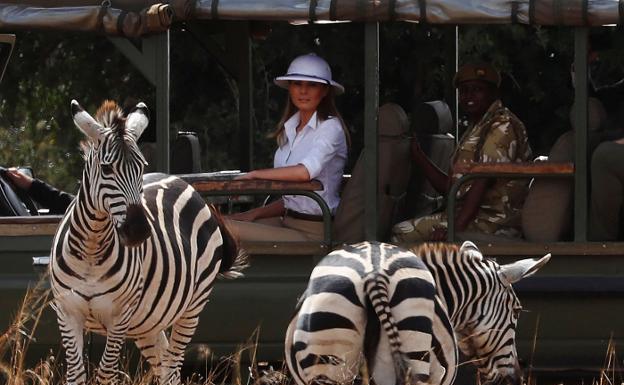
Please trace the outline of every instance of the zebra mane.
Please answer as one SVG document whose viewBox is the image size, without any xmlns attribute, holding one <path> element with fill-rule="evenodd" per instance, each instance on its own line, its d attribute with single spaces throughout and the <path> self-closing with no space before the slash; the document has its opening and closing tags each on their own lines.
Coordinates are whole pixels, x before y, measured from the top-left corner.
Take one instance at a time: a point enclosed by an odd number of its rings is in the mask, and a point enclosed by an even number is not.
<svg viewBox="0 0 624 385">
<path fill-rule="evenodd" d="M 115 101 L 109 100 L 105 100 L 96 112 L 95 119 L 104 127 L 117 134 L 117 136 L 123 138 L 125 134 L 125 117 L 122 110 Z"/>
<path fill-rule="evenodd" d="M 461 260 L 464 259 L 469 259 L 484 262 L 486 259 L 474 244 L 470 244 L 467 248 L 465 244 L 461 246 L 456 244 L 440 243 L 431 242 L 429 243 L 424 243 L 412 248 L 411 251 L 415 254 L 420 256 L 423 255 L 433 255 L 442 256 L 444 260 L 449 261 L 455 259 Z"/>
</svg>

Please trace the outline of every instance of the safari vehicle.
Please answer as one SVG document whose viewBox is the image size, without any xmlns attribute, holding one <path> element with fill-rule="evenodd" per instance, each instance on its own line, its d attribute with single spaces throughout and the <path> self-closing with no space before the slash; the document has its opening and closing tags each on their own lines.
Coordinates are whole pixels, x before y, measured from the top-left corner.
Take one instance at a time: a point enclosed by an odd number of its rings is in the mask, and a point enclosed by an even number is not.
<svg viewBox="0 0 624 385">
<path fill-rule="evenodd" d="M 449 40 L 449 72 L 453 72 L 457 64 L 456 26 L 475 24 L 526 24 L 562 28 L 574 35 L 575 99 L 574 119 L 576 128 L 569 154 L 544 163 L 499 165 L 480 164 L 467 169 L 454 188 L 470 178 L 483 177 L 536 178 L 530 194 L 545 189 L 543 181 L 554 181 L 561 191 L 548 210 L 567 210 L 566 197 L 573 206 L 573 237 L 563 241 L 561 231 L 541 232 L 530 226 L 534 236 L 519 240 L 455 233 L 452 222 L 449 226 L 449 242 L 472 239 L 487 256 L 506 262 L 528 256 L 554 255 L 548 265 L 538 274 L 515 287 L 527 312 L 521 316 L 519 328 L 519 352 L 529 370 L 541 374 L 575 371 L 599 372 L 611 342 L 621 344 L 624 331 L 624 242 L 588 242 L 588 122 L 587 101 L 588 37 L 590 28 L 623 23 L 622 1 L 589 2 L 585 1 L 555 2 L 545 0 L 464 2 L 449 0 L 394 1 L 257 1 L 251 3 L 233 0 L 205 1 L 180 0 L 158 5 L 151 1 L 96 2 L 86 0 L 56 1 L 54 6 L 36 0 L 13 2 L 0 0 L 0 24 L 4 30 L 43 29 L 97 32 L 107 36 L 139 68 L 156 88 L 157 170 L 170 170 L 169 87 L 169 66 L 169 25 L 185 21 L 214 27 L 225 34 L 229 49 L 222 51 L 236 76 L 240 92 L 241 171 L 252 168 L 253 135 L 250 33 L 251 21 L 317 24 L 348 21 L 362 24 L 364 79 L 363 148 L 362 166 L 366 171 L 362 184 L 364 191 L 360 220 L 363 240 L 382 240 L 388 229 L 382 227 L 380 207 L 388 190 L 377 186 L 393 176 L 378 163 L 383 140 L 379 133 L 380 48 L 379 29 L 381 24 L 415 22 L 425 25 L 448 25 L 453 38 Z M 325 238 L 323 242 L 294 243 L 260 242 L 243 244 L 251 256 L 251 265 L 243 279 L 217 284 L 201 320 L 186 362 L 205 362 L 209 351 L 219 356 L 233 352 L 257 331 L 257 358 L 268 362 L 281 360 L 285 328 L 315 262 L 340 243 L 325 206 Z M 26 287 L 39 279 L 41 258 L 47 256 L 59 218 L 46 216 L 0 217 L 1 309 L 14 309 Z M 229 173 L 193 173 L 182 175 L 207 197 L 258 194 L 303 194 L 313 197 L 320 184 L 259 181 L 232 181 Z M 40 323 L 37 340 L 29 352 L 36 355 L 58 347 L 59 338 L 52 312 Z M 537 219 L 525 221 L 539 224 L 554 218 L 554 213 L 537 210 Z M 7 325 L 12 312 L 0 313 L 0 325 Z M 454 112 L 453 90 L 447 90 L 447 97 Z M 453 218 L 454 202 L 448 201 L 449 218 Z M 32 17 L 15 17 L 15 12 Z M 140 49 L 133 43 L 140 40 Z"/>
</svg>

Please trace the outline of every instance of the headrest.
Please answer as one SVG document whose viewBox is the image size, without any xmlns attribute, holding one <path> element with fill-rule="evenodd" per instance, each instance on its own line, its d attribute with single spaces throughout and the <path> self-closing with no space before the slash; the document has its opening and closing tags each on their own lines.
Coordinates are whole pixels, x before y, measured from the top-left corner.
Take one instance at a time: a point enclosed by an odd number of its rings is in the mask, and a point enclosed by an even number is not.
<svg viewBox="0 0 624 385">
<path fill-rule="evenodd" d="M 415 133 L 422 135 L 445 134 L 454 132 L 453 116 L 447 103 L 440 100 L 436 100 L 419 104 L 414 111 L 412 122 Z"/>
<path fill-rule="evenodd" d="M 398 105 L 394 103 L 386 103 L 379 108 L 379 115 L 378 119 L 379 125 L 379 135 L 384 136 L 399 136 L 407 133 L 409 124 L 407 116 L 404 110 Z"/>
<path fill-rule="evenodd" d="M 605 122 L 607 118 L 606 110 L 600 100 L 594 97 L 588 97 L 588 131 L 599 131 L 602 129 Z M 571 109 L 569 114 L 571 125 L 574 129 L 576 123 L 574 117 L 574 111 L 576 106 L 576 102 L 574 102 Z"/>
</svg>

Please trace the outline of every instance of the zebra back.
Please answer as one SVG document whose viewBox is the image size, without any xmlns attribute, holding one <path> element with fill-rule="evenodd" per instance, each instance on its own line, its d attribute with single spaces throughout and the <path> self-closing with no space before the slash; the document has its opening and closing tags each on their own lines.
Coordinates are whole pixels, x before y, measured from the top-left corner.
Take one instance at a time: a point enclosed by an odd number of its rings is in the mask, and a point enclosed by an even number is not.
<svg viewBox="0 0 624 385">
<path fill-rule="evenodd" d="M 429 382 L 434 376 L 438 382 L 446 375 L 441 365 L 434 348 L 441 346 L 432 339 L 434 318 L 439 325 L 450 324 L 442 307 L 436 302 L 433 278 L 422 262 L 411 253 L 392 245 L 375 242 L 365 242 L 334 251 L 321 260 L 312 272 L 309 283 L 296 315 L 290 323 L 286 336 L 286 361 L 298 384 L 322 383 L 327 384 L 351 382 L 356 378 L 362 359 L 366 359 L 370 372 L 378 385 Z M 454 339 L 449 325 L 447 335 Z"/>
</svg>

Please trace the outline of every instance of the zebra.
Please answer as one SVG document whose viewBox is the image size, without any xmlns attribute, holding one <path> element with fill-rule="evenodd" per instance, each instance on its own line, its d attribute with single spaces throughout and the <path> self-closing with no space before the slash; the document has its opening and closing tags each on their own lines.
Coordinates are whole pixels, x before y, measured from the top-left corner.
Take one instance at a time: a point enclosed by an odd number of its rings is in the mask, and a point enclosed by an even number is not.
<svg viewBox="0 0 624 385">
<path fill-rule="evenodd" d="M 376 385 L 389 385 L 409 383 L 452 384 L 457 373 L 458 349 L 476 364 L 481 384 L 521 383 L 522 377 L 515 347 L 515 331 L 521 307 L 511 284 L 534 273 L 550 259 L 550 253 L 538 260 L 526 259 L 502 266 L 485 258 L 473 243 L 465 242 L 461 245 L 435 243 L 425 244 L 408 251 L 390 244 L 375 242 L 364 242 L 331 252 L 314 268 L 307 288 L 287 329 L 285 340 L 285 361 L 297 384 L 339 384 L 350 383 L 357 379 L 359 367 L 364 359 Z M 431 280 L 422 270 L 422 265 L 432 276 Z M 430 284 L 436 290 L 432 300 Z"/>
<path fill-rule="evenodd" d="M 78 193 L 62 219 L 54 237 L 49 270 L 53 299 L 67 364 L 66 384 L 81 385 L 86 382 L 86 371 L 83 359 L 83 329 L 106 335 L 106 344 L 97 372 L 97 383 L 106 384 L 114 381 L 124 338 L 132 338 L 161 384 L 178 384 L 184 352 L 198 325 L 198 319 L 217 276 L 236 279 L 244 265 L 244 255 L 214 208 L 208 206 L 192 187 L 177 177 L 163 174 L 142 174 L 146 162 L 136 142 L 148 124 L 148 108 L 141 102 L 126 116 L 114 101 L 104 101 L 94 118 L 72 99 L 71 106 L 74 123 L 86 136 L 83 146 L 85 164 Z M 168 339 L 166 331 L 171 328 Z"/>
</svg>

